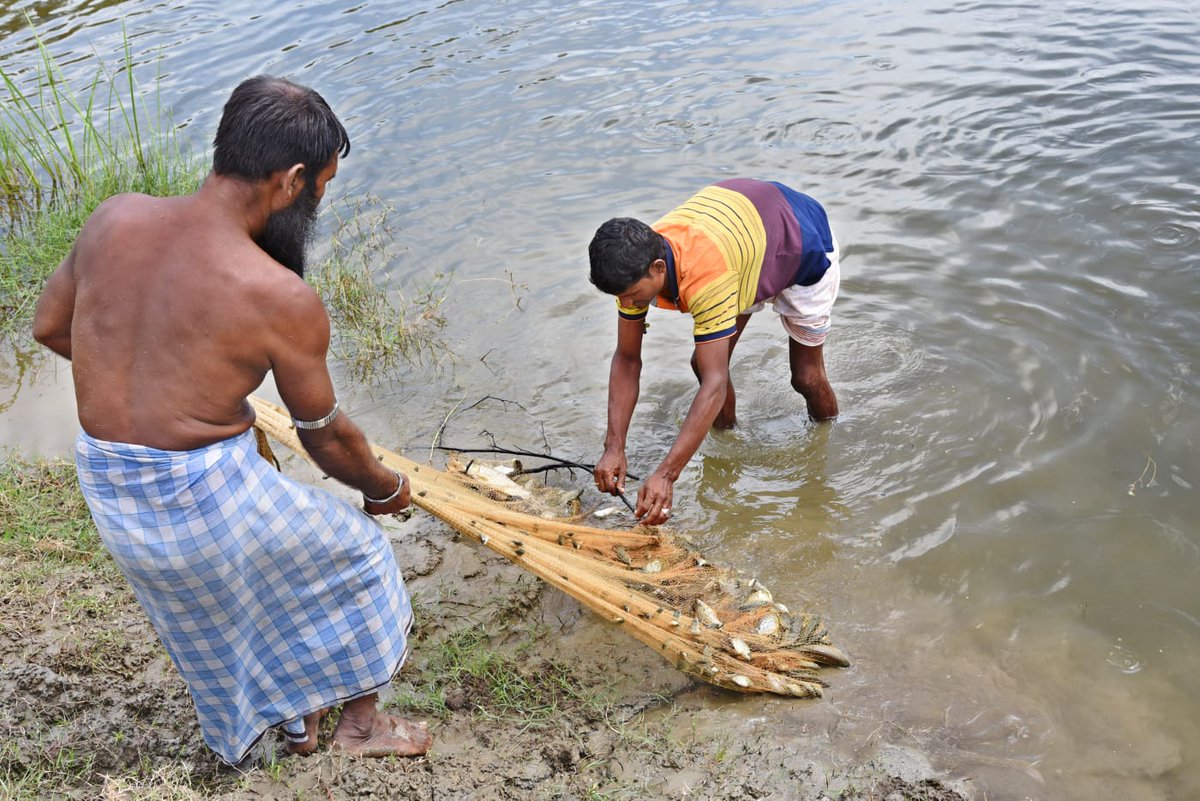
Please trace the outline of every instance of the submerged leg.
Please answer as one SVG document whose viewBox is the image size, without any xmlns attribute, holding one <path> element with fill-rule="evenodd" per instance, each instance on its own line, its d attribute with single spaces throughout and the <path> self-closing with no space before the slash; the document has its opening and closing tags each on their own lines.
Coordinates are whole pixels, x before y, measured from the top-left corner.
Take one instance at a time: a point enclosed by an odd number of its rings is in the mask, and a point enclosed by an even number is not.
<svg viewBox="0 0 1200 801">
<path fill-rule="evenodd" d="M 793 339 L 789 339 L 789 353 L 791 372 L 791 381 L 793 389 L 805 398 L 810 417 L 816 421 L 830 420 L 837 417 L 839 411 L 836 396 L 827 378 L 823 358 L 823 345 L 811 346 L 802 344 Z"/>
</svg>

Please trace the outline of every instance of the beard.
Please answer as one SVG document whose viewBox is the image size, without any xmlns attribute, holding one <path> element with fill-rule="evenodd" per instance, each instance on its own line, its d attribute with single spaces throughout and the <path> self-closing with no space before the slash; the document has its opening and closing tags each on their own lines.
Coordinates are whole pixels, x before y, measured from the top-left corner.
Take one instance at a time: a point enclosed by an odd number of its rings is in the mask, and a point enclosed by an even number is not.
<svg viewBox="0 0 1200 801">
<path fill-rule="evenodd" d="M 291 206 L 270 215 L 263 230 L 253 241 L 273 259 L 303 278 L 305 268 L 307 248 L 314 231 L 319 201 L 312 186 L 306 182 L 304 189 Z"/>
</svg>

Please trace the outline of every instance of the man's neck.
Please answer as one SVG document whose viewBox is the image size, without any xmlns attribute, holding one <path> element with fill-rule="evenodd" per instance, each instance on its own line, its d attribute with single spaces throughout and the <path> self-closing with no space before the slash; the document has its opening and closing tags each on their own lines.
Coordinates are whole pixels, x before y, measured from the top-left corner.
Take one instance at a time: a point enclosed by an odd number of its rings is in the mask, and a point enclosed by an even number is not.
<svg viewBox="0 0 1200 801">
<path fill-rule="evenodd" d="M 271 212 L 269 198 L 261 185 L 238 178 L 210 173 L 193 198 L 212 215 L 225 221 L 230 225 L 241 229 L 250 237 L 256 236 L 262 231 Z"/>
</svg>

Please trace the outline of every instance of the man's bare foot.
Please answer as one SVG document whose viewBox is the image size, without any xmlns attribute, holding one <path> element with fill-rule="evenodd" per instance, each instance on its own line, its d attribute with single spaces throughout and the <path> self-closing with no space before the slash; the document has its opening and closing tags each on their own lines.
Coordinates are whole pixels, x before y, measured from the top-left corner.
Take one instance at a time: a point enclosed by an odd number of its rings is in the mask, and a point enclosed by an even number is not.
<svg viewBox="0 0 1200 801">
<path fill-rule="evenodd" d="M 285 752 L 289 754 L 304 756 L 314 753 L 318 746 L 318 730 L 321 719 L 329 712 L 328 708 L 309 714 L 304 717 L 305 732 L 308 739 L 302 743 L 294 743 L 288 740 L 285 744 Z"/>
<path fill-rule="evenodd" d="M 732 414 L 727 415 L 721 411 L 714 420 L 713 424 L 713 428 L 720 430 L 729 430 L 736 427 L 736 416 Z"/>
<path fill-rule="evenodd" d="M 419 723 L 372 709 L 371 714 L 366 720 L 347 716 L 345 711 L 334 732 L 334 740 L 329 744 L 330 751 L 337 751 L 357 757 L 416 757 L 429 750 L 433 739 L 424 721 Z"/>
</svg>

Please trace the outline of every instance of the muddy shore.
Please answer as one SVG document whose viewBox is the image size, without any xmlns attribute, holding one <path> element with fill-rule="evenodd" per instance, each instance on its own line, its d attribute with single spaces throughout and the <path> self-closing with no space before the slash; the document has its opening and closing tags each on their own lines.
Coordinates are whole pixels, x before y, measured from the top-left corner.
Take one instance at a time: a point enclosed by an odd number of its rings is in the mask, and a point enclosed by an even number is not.
<svg viewBox="0 0 1200 801">
<path fill-rule="evenodd" d="M 239 771 L 225 766 L 201 743 L 188 693 L 120 575 L 104 553 L 84 554 L 57 535 L 0 554 L 0 665 L 0 797 L 140 799 L 336 799 L 367 798 L 456 799 L 924 799 L 946 801 L 972 797 L 970 783 L 936 773 L 921 753 L 880 739 L 854 754 L 837 753 L 827 738 L 829 711 L 821 702 L 779 700 L 803 725 L 775 732 L 728 711 L 739 697 L 692 681 L 645 648 L 506 560 L 463 540 L 441 523 L 419 513 L 409 521 L 387 523 L 417 611 L 414 654 L 394 683 L 386 702 L 399 713 L 428 720 L 436 741 L 427 757 L 405 760 L 354 760 L 322 751 L 309 758 L 284 758 L 277 736 L 269 733 Z"/>
</svg>

